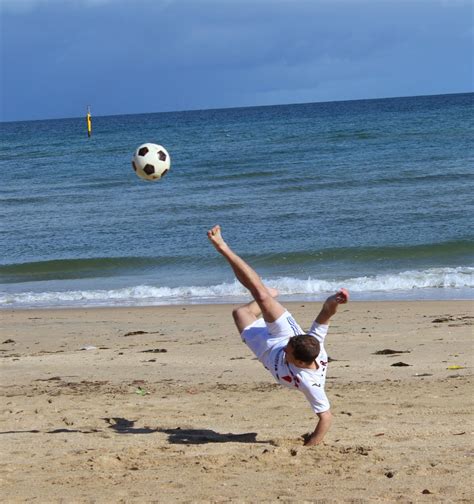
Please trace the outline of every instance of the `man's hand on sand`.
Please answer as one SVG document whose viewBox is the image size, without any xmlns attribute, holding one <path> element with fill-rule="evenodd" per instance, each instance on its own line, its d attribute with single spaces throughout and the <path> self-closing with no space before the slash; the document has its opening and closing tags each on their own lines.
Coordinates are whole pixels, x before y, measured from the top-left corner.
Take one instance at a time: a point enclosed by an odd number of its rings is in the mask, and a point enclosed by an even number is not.
<svg viewBox="0 0 474 504">
<path fill-rule="evenodd" d="M 321 443 L 319 442 L 321 441 L 317 442 L 315 441 L 315 437 L 314 433 L 309 432 L 307 433 L 306 433 L 301 436 L 303 443 L 304 446 L 308 447 L 315 446 Z"/>
</svg>

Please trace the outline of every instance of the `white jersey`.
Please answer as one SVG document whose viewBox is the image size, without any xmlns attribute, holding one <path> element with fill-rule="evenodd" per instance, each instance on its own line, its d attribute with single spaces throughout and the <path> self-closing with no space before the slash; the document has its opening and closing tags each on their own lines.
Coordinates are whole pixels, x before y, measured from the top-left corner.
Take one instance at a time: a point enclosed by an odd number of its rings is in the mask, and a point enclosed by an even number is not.
<svg viewBox="0 0 474 504">
<path fill-rule="evenodd" d="M 287 310 L 279 319 L 271 323 L 265 322 L 262 318 L 256 321 L 242 331 L 242 338 L 262 363 L 271 373 L 278 383 L 286 387 L 301 391 L 306 397 L 315 413 L 321 413 L 330 409 L 330 405 L 324 389 L 328 362 L 327 354 L 324 348 L 324 342 L 328 329 L 328 325 L 324 325 L 314 322 L 309 332 L 305 333 Z M 316 337 L 320 345 L 320 353 L 316 359 L 317 369 L 300 368 L 286 361 L 285 347 L 292 336 L 306 334 Z"/>
</svg>

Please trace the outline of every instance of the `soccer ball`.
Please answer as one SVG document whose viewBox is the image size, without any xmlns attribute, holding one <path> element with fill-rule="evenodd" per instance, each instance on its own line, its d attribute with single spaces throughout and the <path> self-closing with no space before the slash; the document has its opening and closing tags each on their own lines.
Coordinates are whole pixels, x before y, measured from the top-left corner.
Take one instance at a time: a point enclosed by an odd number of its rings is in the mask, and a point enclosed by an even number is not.
<svg viewBox="0 0 474 504">
<path fill-rule="evenodd" d="M 150 143 L 146 143 L 139 146 L 134 153 L 132 160 L 132 166 L 137 176 L 145 180 L 154 181 L 163 177 L 170 170 L 170 157 L 166 149 L 160 145 Z"/>
</svg>

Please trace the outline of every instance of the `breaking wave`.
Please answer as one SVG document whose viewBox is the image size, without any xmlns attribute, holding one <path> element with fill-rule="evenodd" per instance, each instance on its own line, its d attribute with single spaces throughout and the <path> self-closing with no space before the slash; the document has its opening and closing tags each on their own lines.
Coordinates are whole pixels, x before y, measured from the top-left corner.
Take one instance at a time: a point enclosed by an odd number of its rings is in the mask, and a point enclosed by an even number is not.
<svg viewBox="0 0 474 504">
<path fill-rule="evenodd" d="M 248 297 L 248 293 L 236 280 L 235 282 L 206 286 L 184 286 L 172 288 L 164 286 L 141 285 L 108 290 L 73 290 L 61 291 L 0 293 L 0 308 L 25 308 L 107 306 L 151 306 L 155 305 L 235 302 Z M 374 298 L 381 297 L 389 300 L 391 296 L 399 297 L 403 293 L 417 293 L 423 299 L 423 292 L 437 290 L 440 298 L 446 296 L 446 291 L 452 292 L 449 297 L 456 298 L 456 292 L 460 290 L 464 292 L 474 288 L 474 267 L 458 267 L 456 268 L 436 268 L 420 271 L 406 271 L 398 273 L 333 280 L 324 280 L 312 278 L 302 279 L 290 277 L 283 277 L 265 280 L 266 284 L 279 290 L 280 295 L 290 300 L 316 299 L 336 290 L 342 286 L 347 288 L 353 293 L 353 299 L 370 297 Z"/>
</svg>

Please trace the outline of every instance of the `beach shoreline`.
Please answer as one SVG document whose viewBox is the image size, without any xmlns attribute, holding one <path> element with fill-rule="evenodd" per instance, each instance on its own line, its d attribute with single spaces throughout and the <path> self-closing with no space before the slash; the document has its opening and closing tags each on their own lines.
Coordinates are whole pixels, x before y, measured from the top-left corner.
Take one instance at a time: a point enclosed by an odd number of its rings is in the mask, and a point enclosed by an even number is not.
<svg viewBox="0 0 474 504">
<path fill-rule="evenodd" d="M 472 442 L 472 301 L 358 301 L 341 306 L 330 328 L 326 348 L 331 359 L 325 388 L 336 420 L 323 445 L 304 449 L 300 436 L 314 428 L 315 418 L 302 395 L 279 387 L 239 338 L 232 321 L 230 304 L 173 305 L 153 307 L 29 309 L 1 311 L 1 374 L 2 493 L 6 502 L 300 502 L 469 502 L 474 496 L 468 483 L 474 450 Z M 304 328 L 308 328 L 322 303 L 293 302 L 285 304 Z M 388 349 L 396 353 L 375 354 Z"/>
</svg>

